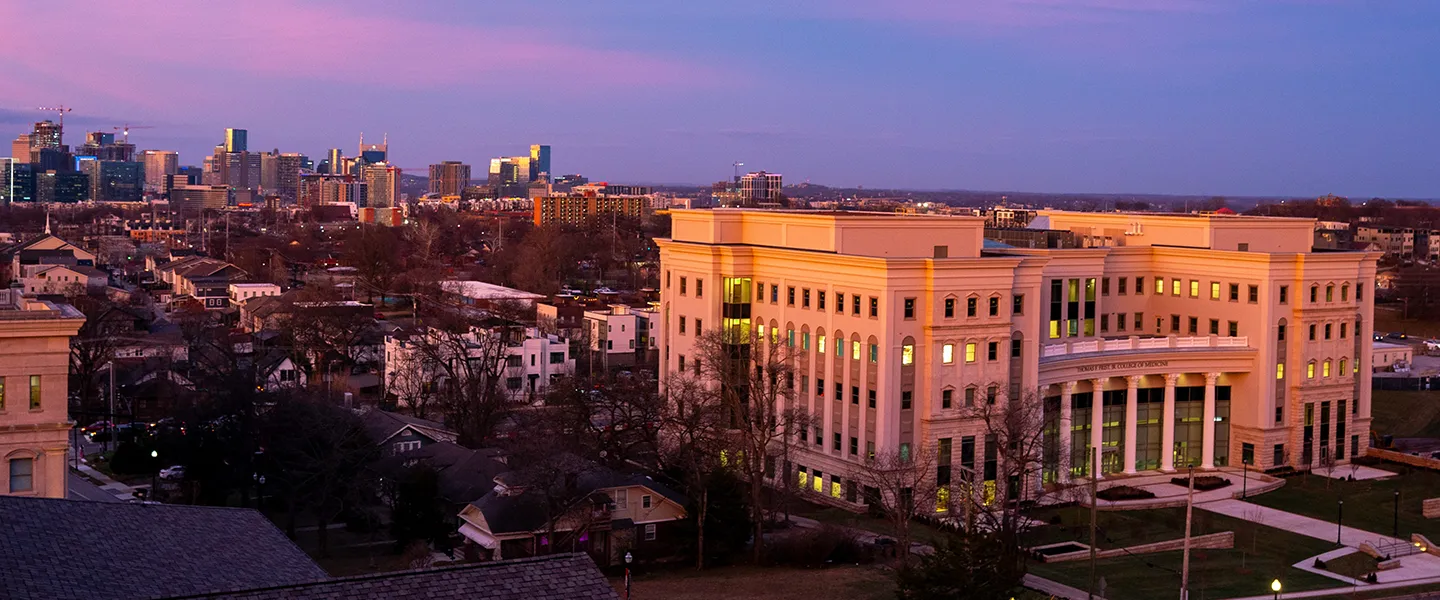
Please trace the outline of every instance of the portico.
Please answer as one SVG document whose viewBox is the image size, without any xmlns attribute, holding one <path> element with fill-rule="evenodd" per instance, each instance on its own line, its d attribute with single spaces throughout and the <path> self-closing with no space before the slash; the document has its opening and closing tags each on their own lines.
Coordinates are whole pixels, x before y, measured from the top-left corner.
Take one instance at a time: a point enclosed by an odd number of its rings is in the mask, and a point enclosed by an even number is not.
<svg viewBox="0 0 1440 600">
<path fill-rule="evenodd" d="M 1045 403 L 1047 428 L 1046 435 L 1046 480 L 1062 482 L 1099 471 L 1100 476 L 1154 471 L 1171 472 L 1188 465 L 1207 470 L 1230 464 L 1230 404 L 1236 384 L 1250 373 L 1253 349 L 1233 343 L 1199 345 L 1196 341 L 1186 348 L 1153 348 L 1142 351 L 1055 353 L 1042 360 L 1039 392 Z"/>
</svg>

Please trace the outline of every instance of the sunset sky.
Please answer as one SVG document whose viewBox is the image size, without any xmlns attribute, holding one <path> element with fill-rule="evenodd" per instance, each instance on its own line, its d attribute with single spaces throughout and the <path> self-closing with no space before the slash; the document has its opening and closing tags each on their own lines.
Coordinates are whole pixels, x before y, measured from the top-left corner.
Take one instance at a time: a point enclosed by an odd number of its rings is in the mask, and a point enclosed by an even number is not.
<svg viewBox="0 0 1440 600">
<path fill-rule="evenodd" d="M 1440 198 L 1440 2 L 1311 0 L 691 0 L 380 1 L 108 2 L 15 0 L 0 3 L 0 133 L 6 143 L 44 115 L 35 106 L 70 105 L 67 142 L 78 145 L 84 130 L 143 123 L 130 137 L 139 147 L 180 150 L 182 164 L 199 164 L 228 127 L 248 128 L 251 149 L 303 152 L 318 160 L 330 146 L 353 154 L 358 135 L 390 137 L 392 163 L 418 171 L 439 160 L 464 160 L 481 172 L 491 156 L 523 153 L 530 143 L 550 143 L 555 171 L 620 182 L 706 183 L 729 176 L 732 161 L 785 174 L 786 181 L 905 188 L 1245 195 L 1344 195 Z"/>
</svg>

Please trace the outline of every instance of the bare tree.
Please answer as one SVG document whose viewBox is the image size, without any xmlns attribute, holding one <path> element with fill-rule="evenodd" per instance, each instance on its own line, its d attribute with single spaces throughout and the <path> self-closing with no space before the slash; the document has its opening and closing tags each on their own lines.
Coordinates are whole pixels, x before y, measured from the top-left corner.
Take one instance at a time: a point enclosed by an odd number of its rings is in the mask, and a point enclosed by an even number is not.
<svg viewBox="0 0 1440 600">
<path fill-rule="evenodd" d="M 508 342 L 513 328 L 497 320 L 477 316 L 473 317 L 459 311 L 439 310 L 427 316 L 428 327 L 412 338 L 416 355 L 423 365 L 421 371 L 434 374 L 437 388 L 433 406 L 445 415 L 445 422 L 457 432 L 457 443 L 477 448 L 489 437 L 505 412 L 514 407 L 511 395 L 505 390 L 504 373 Z"/>
<path fill-rule="evenodd" d="M 774 450 L 789 435 L 794 435 L 793 413 L 789 410 L 796 395 L 791 348 L 780 340 L 777 332 L 771 331 L 769 337 L 742 330 L 725 330 L 716 328 L 696 338 L 696 369 L 728 412 L 735 454 L 726 460 L 735 460 L 750 482 L 752 517 L 754 521 L 754 559 L 758 563 L 761 557 L 765 517 L 763 509 L 763 485 L 767 474 L 773 470 Z"/>
<path fill-rule="evenodd" d="M 674 373 L 669 376 L 665 401 L 664 426 L 659 440 L 660 450 L 657 455 L 663 470 L 673 469 L 683 474 L 685 485 L 694 500 L 697 528 L 697 546 L 696 569 L 704 569 L 706 546 L 705 540 L 711 476 L 722 468 L 719 457 L 729 442 L 728 430 L 729 412 L 714 394 L 699 380 L 686 374 Z"/>
<path fill-rule="evenodd" d="M 898 558 L 903 563 L 907 561 L 912 538 L 910 527 L 917 512 L 935 510 L 937 502 L 948 501 L 947 494 L 943 494 L 935 476 L 936 454 L 923 447 L 910 448 L 906 446 L 896 450 L 883 450 L 853 466 L 848 476 L 859 485 L 869 490 L 870 496 L 866 502 L 878 505 L 894 530 L 898 543 Z"/>
</svg>

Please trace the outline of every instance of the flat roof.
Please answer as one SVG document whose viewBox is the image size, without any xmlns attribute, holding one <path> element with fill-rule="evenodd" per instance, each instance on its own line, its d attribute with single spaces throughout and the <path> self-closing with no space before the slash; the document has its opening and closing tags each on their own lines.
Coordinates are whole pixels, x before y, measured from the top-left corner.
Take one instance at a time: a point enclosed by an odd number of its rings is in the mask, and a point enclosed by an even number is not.
<svg viewBox="0 0 1440 600">
<path fill-rule="evenodd" d="M 440 282 L 441 289 L 446 292 L 456 294 L 474 299 L 517 299 L 538 300 L 545 299 L 545 296 L 538 294 L 481 281 L 469 280 L 449 280 Z"/>
</svg>

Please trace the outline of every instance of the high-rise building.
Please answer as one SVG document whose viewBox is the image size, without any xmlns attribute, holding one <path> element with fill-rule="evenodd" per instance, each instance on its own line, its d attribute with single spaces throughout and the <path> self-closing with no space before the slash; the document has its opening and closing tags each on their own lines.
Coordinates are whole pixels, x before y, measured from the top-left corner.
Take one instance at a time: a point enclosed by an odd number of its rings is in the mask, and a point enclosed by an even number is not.
<svg viewBox="0 0 1440 600">
<path fill-rule="evenodd" d="M 63 135 L 62 126 L 49 120 L 45 120 L 34 124 L 31 136 L 31 150 L 46 149 L 63 150 Z"/>
<path fill-rule="evenodd" d="M 729 356 L 779 356 L 794 368 L 795 394 L 784 394 L 775 410 L 798 409 L 814 416 L 808 429 L 824 444 L 804 447 L 790 462 L 803 477 L 825 477 L 819 488 L 840 490 L 852 507 L 861 505 L 846 475 L 871 456 L 905 457 L 922 450 L 950 469 L 954 493 L 979 489 L 1003 502 L 1017 498 L 995 462 L 996 423 L 1013 415 L 1042 436 L 1035 458 L 1042 461 L 1041 481 L 1063 483 L 1073 478 L 1249 465 L 1260 471 L 1285 466 L 1307 469 L 1364 455 L 1370 443 L 1374 280 L 1379 252 L 1312 252 L 1314 219 L 1210 215 L 1040 211 L 1048 229 L 1073 232 L 1088 247 L 1068 249 L 1008 249 L 985 244 L 983 217 L 869 213 L 814 213 L 723 210 L 672 210 L 673 237 L 660 240 L 662 309 L 668 316 L 659 335 L 664 374 L 696 369 L 699 330 L 723 333 Z"/>
<path fill-rule="evenodd" d="M 11 203 L 26 203 L 35 201 L 35 189 L 34 165 L 30 163 L 5 161 L 0 161 L 0 198 L 0 205 L 5 205 Z"/>
<path fill-rule="evenodd" d="M 458 161 L 445 161 L 439 164 L 430 165 L 429 192 L 443 196 L 460 196 L 469 184 L 471 172 L 470 166 Z"/>
<path fill-rule="evenodd" d="M 238 190 L 256 190 L 261 188 L 261 154 L 244 151 L 227 151 L 224 146 L 217 146 L 212 160 L 208 162 L 206 169 L 208 185 L 227 185 Z M 243 132 L 240 137 L 243 141 Z"/>
<path fill-rule="evenodd" d="M 90 192 L 90 177 L 84 172 L 47 170 L 35 172 L 36 201 L 42 203 L 78 203 L 88 199 Z"/>
<path fill-rule="evenodd" d="M 224 152 L 244 152 L 248 151 L 248 131 L 244 129 L 226 128 L 225 133 Z"/>
<path fill-rule="evenodd" d="M 178 171 L 178 153 L 174 151 L 148 150 L 143 155 L 144 169 L 147 189 L 158 190 L 163 188 L 166 175 L 175 175 Z"/>
<path fill-rule="evenodd" d="M 548 182 L 552 176 L 551 167 L 551 149 L 549 145 L 531 145 L 530 150 L 530 180 L 533 181 L 543 179 Z"/>
<path fill-rule="evenodd" d="M 342 151 L 337 148 L 332 148 L 327 153 L 327 159 L 324 161 L 330 166 L 327 173 L 332 175 L 349 174 L 342 170 L 342 166 L 344 159 Z"/>
<path fill-rule="evenodd" d="M 296 153 L 281 153 L 275 158 L 276 168 L 276 174 L 275 187 L 273 193 L 280 196 L 286 203 L 293 204 L 298 201 L 299 179 L 306 160 L 306 156 Z"/>
<path fill-rule="evenodd" d="M 12 143 L 10 156 L 18 162 L 29 162 L 31 154 L 31 134 L 20 134 Z"/>
<path fill-rule="evenodd" d="M 277 186 L 278 174 L 278 151 L 266 153 L 260 153 L 260 171 L 259 188 L 266 194 L 273 194 Z"/>
<path fill-rule="evenodd" d="M 399 183 L 401 176 L 401 169 L 384 163 L 366 165 L 363 170 L 363 181 L 366 186 L 366 198 L 364 206 L 371 208 L 384 208 L 395 207 L 399 205 Z"/>
<path fill-rule="evenodd" d="M 91 175 L 91 189 L 90 198 L 95 201 L 106 202 L 137 202 L 143 199 L 144 185 L 144 164 L 137 162 L 105 161 L 94 161 L 96 168 Z"/>
<path fill-rule="evenodd" d="M 361 134 L 357 157 L 362 166 L 367 165 L 388 162 L 388 134 L 384 136 L 381 144 L 365 144 L 363 140 L 363 134 Z"/>
<path fill-rule="evenodd" d="M 192 218 L 200 214 L 202 210 L 217 210 L 225 208 L 230 202 L 231 189 L 227 186 L 221 185 L 214 186 L 206 185 L 185 185 L 173 187 L 169 195 L 171 210 L 179 214 L 181 219 Z"/>
<path fill-rule="evenodd" d="M 782 175 L 760 171 L 749 173 L 741 177 L 739 188 L 739 200 L 742 206 L 755 206 L 765 204 L 775 204 L 780 202 L 782 185 Z"/>
<path fill-rule="evenodd" d="M 643 216 L 652 199 L 651 188 L 643 186 L 611 186 L 607 182 L 576 186 L 568 193 L 534 197 L 533 222 L 538 226 L 553 224 L 580 226 L 592 219 L 615 215 L 636 218 Z"/>
<path fill-rule="evenodd" d="M 69 343 L 85 320 L 84 315 L 69 305 L 23 297 L 18 289 L 0 290 L 0 381 L 6 382 L 5 410 L 0 413 L 0 480 L 8 483 L 0 488 L 0 495 L 19 495 L 62 499 L 66 497 L 68 471 L 65 457 L 68 449 L 69 431 L 73 425 L 69 420 L 68 389 Z M 42 238 L 41 244 L 54 238 Z"/>
<path fill-rule="evenodd" d="M 113 161 L 130 162 L 134 160 L 135 145 L 124 142 L 116 143 L 114 133 L 106 132 L 88 132 L 85 143 L 76 150 L 78 155 L 93 156 L 102 161 Z"/>
</svg>

